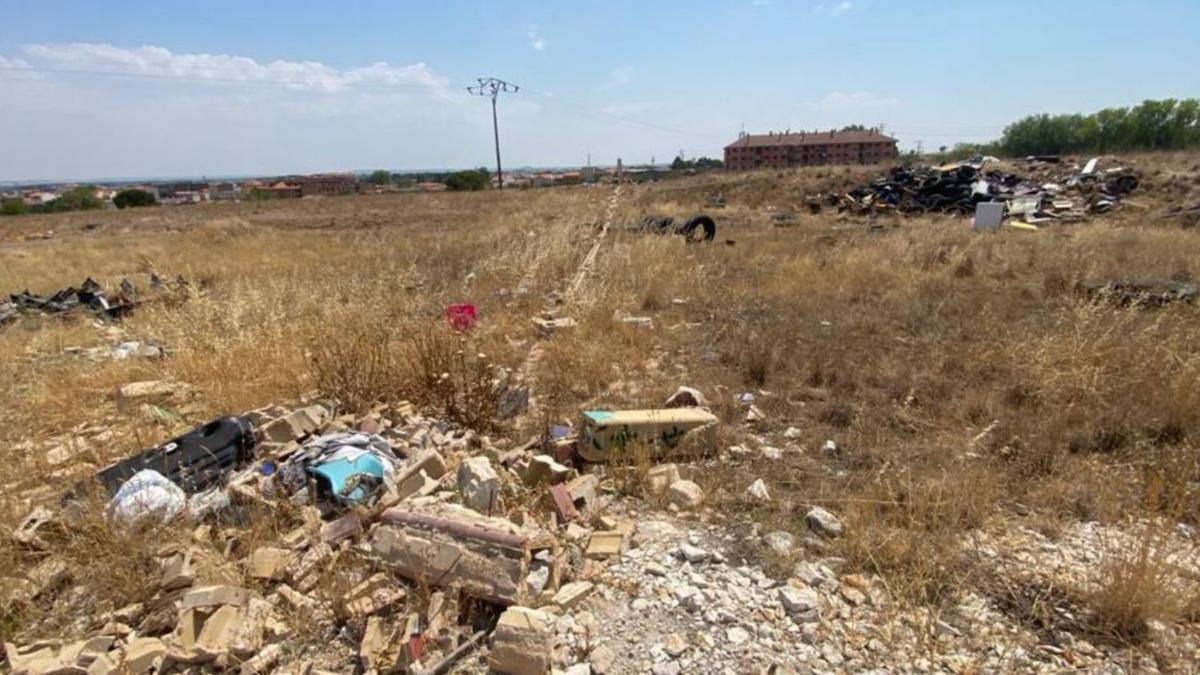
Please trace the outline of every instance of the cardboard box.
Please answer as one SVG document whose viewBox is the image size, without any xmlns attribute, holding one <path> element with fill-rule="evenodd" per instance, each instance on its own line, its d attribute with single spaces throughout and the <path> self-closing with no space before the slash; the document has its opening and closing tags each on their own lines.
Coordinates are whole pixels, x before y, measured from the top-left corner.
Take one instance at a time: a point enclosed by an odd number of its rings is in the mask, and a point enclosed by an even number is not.
<svg viewBox="0 0 1200 675">
<path fill-rule="evenodd" d="M 591 462 L 604 462 L 633 445 L 644 444 L 652 447 L 667 448 L 676 446 L 688 432 L 696 429 L 707 428 L 707 445 L 715 445 L 716 415 L 699 408 L 674 408 L 668 409 L 616 411 L 583 411 L 578 453 L 584 459 Z"/>
</svg>

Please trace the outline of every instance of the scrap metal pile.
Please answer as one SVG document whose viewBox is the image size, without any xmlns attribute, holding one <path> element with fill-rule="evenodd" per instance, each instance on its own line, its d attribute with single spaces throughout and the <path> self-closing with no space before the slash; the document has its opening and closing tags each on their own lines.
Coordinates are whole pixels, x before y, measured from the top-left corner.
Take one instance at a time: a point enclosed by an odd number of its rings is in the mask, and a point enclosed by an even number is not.
<svg viewBox="0 0 1200 675">
<path fill-rule="evenodd" d="M 104 514 L 114 532 L 173 529 L 184 535 L 157 550 L 161 570 L 147 580 L 148 599 L 99 611 L 76 627 L 70 640 L 11 640 L 4 646 L 9 672 L 159 673 L 238 669 L 242 672 L 446 672 L 456 660 L 479 648 L 488 648 L 488 665 L 498 673 L 542 673 L 583 656 L 555 640 L 554 615 L 575 606 L 591 593 L 594 583 L 582 579 L 582 568 L 620 557 L 633 524 L 606 515 L 620 471 L 609 462 L 633 444 L 650 448 L 715 447 L 716 417 L 703 407 L 700 393 L 684 389 L 659 410 L 582 413 L 579 425 L 517 447 L 421 414 L 411 404 L 379 405 L 369 415 L 334 415 L 332 403 L 310 394 L 296 409 L 273 406 L 219 419 L 101 469 L 62 498 L 37 507 L 13 532 L 13 542 L 33 570 L 19 577 L 0 576 L 12 612 L 72 602 L 74 570 L 60 549 L 69 545 L 96 495 L 109 502 Z M 132 401 L 165 389 L 162 382 L 140 382 L 119 387 L 118 396 Z M 698 505 L 697 486 L 676 476 L 668 486 Z M 253 524 L 271 517 L 270 535 Z"/>
<path fill-rule="evenodd" d="M 28 290 L 10 294 L 7 301 L 0 300 L 0 325 L 13 321 L 23 314 L 57 315 L 81 311 L 86 311 L 101 319 L 121 318 L 147 299 L 128 278 L 122 280 L 115 292 L 107 292 L 101 284 L 89 277 L 77 287 L 63 288 L 50 295 L 33 294 Z M 181 277 L 172 282 L 152 273 L 149 278 L 150 292 L 186 289 L 188 282 Z"/>
<path fill-rule="evenodd" d="M 818 209 L 822 204 L 855 214 L 901 213 L 905 214 L 948 213 L 967 215 L 975 212 L 977 204 L 988 202 L 1004 202 L 1008 218 L 1033 226 L 1050 222 L 1072 222 L 1084 219 L 1087 215 L 1109 211 L 1138 186 L 1139 173 L 1123 167 L 1099 168 L 1099 159 L 1092 159 L 1082 167 L 1055 157 L 1032 157 L 1016 162 L 1003 162 L 987 156 L 959 163 L 940 166 L 896 167 L 878 179 L 840 194 L 816 195 L 805 200 L 810 209 Z"/>
</svg>

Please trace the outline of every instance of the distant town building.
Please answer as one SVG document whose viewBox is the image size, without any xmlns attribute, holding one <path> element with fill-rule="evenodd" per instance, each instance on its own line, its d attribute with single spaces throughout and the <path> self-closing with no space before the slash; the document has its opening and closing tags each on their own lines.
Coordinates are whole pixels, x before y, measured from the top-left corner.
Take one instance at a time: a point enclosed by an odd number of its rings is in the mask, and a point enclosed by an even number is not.
<svg viewBox="0 0 1200 675">
<path fill-rule="evenodd" d="M 357 176 L 352 173 L 337 173 L 333 174 L 319 174 L 307 176 L 292 177 L 289 181 L 299 186 L 302 196 L 322 195 L 327 196 L 350 194 L 358 192 L 359 186 Z"/>
<path fill-rule="evenodd" d="M 209 198 L 214 201 L 234 201 L 240 198 L 241 191 L 236 183 L 230 182 L 217 182 L 209 184 Z"/>
<path fill-rule="evenodd" d="M 884 135 L 875 129 L 860 130 L 771 133 L 760 135 L 744 134 L 724 148 L 725 167 L 730 170 L 746 170 L 758 168 L 780 168 L 806 166 L 851 164 L 870 164 L 894 160 L 899 156 L 895 139 Z"/>
</svg>

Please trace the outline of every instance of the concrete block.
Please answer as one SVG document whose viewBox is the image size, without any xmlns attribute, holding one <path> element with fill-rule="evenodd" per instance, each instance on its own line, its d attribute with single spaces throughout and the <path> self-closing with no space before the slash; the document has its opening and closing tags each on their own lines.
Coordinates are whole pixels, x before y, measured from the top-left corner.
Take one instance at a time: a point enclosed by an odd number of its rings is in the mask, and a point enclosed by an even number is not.
<svg viewBox="0 0 1200 675">
<path fill-rule="evenodd" d="M 553 620 L 546 613 L 526 607 L 514 606 L 508 608 L 501 616 L 493 633 L 489 664 L 493 671 L 514 675 L 543 675 L 551 670 L 552 662 Z"/>
</svg>

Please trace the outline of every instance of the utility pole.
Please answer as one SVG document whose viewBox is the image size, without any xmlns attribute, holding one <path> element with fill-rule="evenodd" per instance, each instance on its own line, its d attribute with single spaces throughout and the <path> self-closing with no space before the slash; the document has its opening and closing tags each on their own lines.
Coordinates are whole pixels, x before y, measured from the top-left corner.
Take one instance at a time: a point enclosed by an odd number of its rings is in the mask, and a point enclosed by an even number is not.
<svg viewBox="0 0 1200 675">
<path fill-rule="evenodd" d="M 485 78 L 477 78 L 478 85 L 468 87 L 468 92 L 472 94 L 491 98 L 496 159 L 498 185 L 499 189 L 503 189 L 503 178 L 501 162 L 496 105 L 498 94 L 502 92 L 515 93 L 519 90 L 518 86 L 496 78 L 489 77 Z"/>
</svg>

